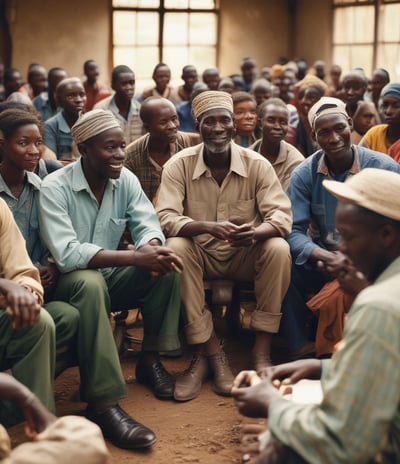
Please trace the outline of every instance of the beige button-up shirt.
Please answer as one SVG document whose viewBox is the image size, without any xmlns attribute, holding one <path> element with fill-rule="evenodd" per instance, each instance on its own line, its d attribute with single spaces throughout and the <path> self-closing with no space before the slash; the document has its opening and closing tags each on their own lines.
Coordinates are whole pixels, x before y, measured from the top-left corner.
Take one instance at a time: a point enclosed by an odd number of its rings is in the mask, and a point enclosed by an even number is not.
<svg viewBox="0 0 400 464">
<path fill-rule="evenodd" d="M 203 144 L 185 149 L 178 153 L 165 164 L 162 177 L 156 208 L 161 225 L 167 237 L 178 236 L 181 228 L 186 224 L 193 221 L 240 221 L 244 223 L 250 223 L 256 227 L 263 222 L 271 224 L 284 238 L 291 231 L 292 221 L 291 204 L 283 190 L 272 166 L 264 157 L 231 142 L 231 163 L 230 170 L 220 186 L 213 177 L 203 158 Z M 220 260 L 229 259 L 235 251 L 230 245 L 207 234 L 202 234 L 193 239 Z"/>
</svg>

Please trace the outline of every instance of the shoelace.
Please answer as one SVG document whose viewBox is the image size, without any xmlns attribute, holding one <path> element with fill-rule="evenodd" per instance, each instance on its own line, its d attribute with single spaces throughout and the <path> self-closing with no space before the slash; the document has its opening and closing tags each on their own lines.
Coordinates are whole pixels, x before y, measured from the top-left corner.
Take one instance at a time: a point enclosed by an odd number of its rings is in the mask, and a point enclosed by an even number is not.
<svg viewBox="0 0 400 464">
<path fill-rule="evenodd" d="M 197 366 L 200 362 L 201 360 L 201 356 L 199 355 L 195 355 L 197 356 L 193 357 L 189 366 L 186 370 L 185 373 L 192 374 L 195 372 Z"/>
</svg>

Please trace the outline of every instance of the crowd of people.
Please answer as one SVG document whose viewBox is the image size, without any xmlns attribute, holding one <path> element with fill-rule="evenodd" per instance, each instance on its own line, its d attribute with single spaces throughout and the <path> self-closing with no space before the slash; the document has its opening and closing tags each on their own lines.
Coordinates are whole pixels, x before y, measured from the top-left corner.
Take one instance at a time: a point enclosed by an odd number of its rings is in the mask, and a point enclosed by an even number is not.
<svg viewBox="0 0 400 464">
<path fill-rule="evenodd" d="M 109 86 L 98 81 L 99 69 L 94 60 L 84 62 L 85 80 L 70 76 L 64 68 L 30 64 L 26 84 L 17 68 L 5 69 L 0 86 L 0 257 L 0 323 L 1 369 L 11 368 L 15 381 L 0 377 L 1 423 L 7 427 L 26 418 L 35 435 L 44 436 L 44 450 L 62 427 L 74 429 L 61 439 L 79 448 L 78 429 L 94 437 L 87 462 L 103 462 L 108 456 L 94 423 L 115 446 L 130 449 L 150 448 L 157 440 L 153 431 L 130 416 L 118 403 L 127 393 L 110 322 L 110 313 L 140 307 L 143 324 L 143 340 L 135 368 L 136 380 L 151 389 L 157 398 L 182 402 L 198 397 L 204 381 L 211 376 L 216 394 L 234 397 L 241 413 L 253 417 L 267 417 L 271 438 L 255 452 L 254 462 L 385 463 L 400 461 L 397 365 L 400 349 L 397 277 L 400 249 L 400 205 L 397 194 L 400 184 L 400 88 L 384 69 L 377 69 L 369 79 L 361 68 L 344 73 L 334 64 L 326 77 L 325 63 L 319 60 L 308 68 L 303 59 L 262 68 L 258 74 L 255 59 L 243 58 L 239 73 L 223 77 L 217 68 L 207 68 L 200 77 L 194 65 L 182 68 L 182 85 L 172 88 L 170 66 L 160 62 L 153 70 L 154 86 L 135 96 L 135 72 L 126 65 L 117 65 L 112 71 Z M 214 326 L 213 315 L 205 296 L 204 281 L 251 282 L 256 303 L 248 324 L 255 338 L 246 369 L 235 378 Z M 53 379 L 71 365 L 79 365 L 81 400 L 87 403 L 86 419 L 54 419 Z M 320 377 L 324 395 L 320 405 L 296 405 L 281 396 L 278 388 L 306 377 Z M 159 354 L 181 351 L 180 331 L 184 334 L 185 348 L 193 354 L 189 367 L 175 378 L 164 367 Z M 290 360 L 309 355 L 312 359 L 274 366 L 274 340 L 285 345 Z M 19 394 L 9 394 L 13 385 Z"/>
</svg>

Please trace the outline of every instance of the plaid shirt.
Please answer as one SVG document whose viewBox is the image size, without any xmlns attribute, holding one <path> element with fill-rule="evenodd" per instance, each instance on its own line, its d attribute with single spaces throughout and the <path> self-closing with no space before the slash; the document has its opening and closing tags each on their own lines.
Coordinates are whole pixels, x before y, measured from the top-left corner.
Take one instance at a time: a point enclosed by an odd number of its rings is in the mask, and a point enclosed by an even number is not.
<svg viewBox="0 0 400 464">
<path fill-rule="evenodd" d="M 147 133 L 132 143 L 127 147 L 127 157 L 124 165 L 137 176 L 145 193 L 150 200 L 153 201 L 161 181 L 162 168 L 157 166 L 150 158 L 148 150 L 148 145 L 150 134 Z M 193 145 L 193 134 L 178 132 L 176 142 L 170 144 L 170 154 L 171 156 L 185 148 Z"/>
<path fill-rule="evenodd" d="M 145 132 L 142 121 L 139 116 L 140 108 L 140 103 L 132 97 L 129 113 L 126 120 L 119 112 L 119 110 L 115 102 L 114 96 L 110 96 L 102 100 L 95 104 L 94 109 L 102 109 L 111 111 L 120 124 L 122 131 L 123 129 L 126 144 L 130 143 L 142 136 Z"/>
<path fill-rule="evenodd" d="M 400 298 L 400 258 L 396 258 L 384 271 L 373 284 L 364 290 L 358 295 L 351 308 L 346 323 L 342 349 L 335 354 L 332 359 L 323 361 L 323 374 L 321 380 L 324 397 L 320 405 L 295 404 L 283 398 L 274 399 L 269 407 L 269 429 L 274 436 L 297 452 L 310 464 L 340 464 L 381 462 L 387 464 L 400 462 Z"/>
</svg>

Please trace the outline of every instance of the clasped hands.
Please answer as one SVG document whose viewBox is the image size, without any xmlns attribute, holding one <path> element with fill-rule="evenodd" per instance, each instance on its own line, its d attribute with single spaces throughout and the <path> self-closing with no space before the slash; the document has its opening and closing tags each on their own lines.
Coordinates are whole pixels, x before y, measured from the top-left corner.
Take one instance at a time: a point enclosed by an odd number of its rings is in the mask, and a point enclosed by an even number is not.
<svg viewBox="0 0 400 464">
<path fill-rule="evenodd" d="M 212 235 L 217 238 L 223 240 L 227 242 L 233 247 L 249 247 L 254 243 L 254 239 L 255 229 L 253 225 L 246 223 L 240 225 L 235 223 L 231 221 L 224 221 L 220 222 L 214 222 L 211 232 Z"/>
</svg>

